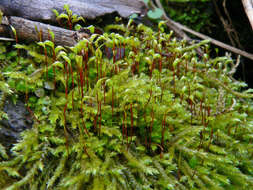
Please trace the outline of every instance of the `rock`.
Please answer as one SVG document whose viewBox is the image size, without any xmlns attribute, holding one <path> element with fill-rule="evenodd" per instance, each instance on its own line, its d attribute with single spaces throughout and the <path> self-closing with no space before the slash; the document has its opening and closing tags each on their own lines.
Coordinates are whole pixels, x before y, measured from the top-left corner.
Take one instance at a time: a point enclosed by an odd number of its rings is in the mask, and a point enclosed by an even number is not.
<svg viewBox="0 0 253 190">
<path fill-rule="evenodd" d="M 17 142 L 20 138 L 20 133 L 23 131 L 32 127 L 33 122 L 28 111 L 27 110 L 24 103 L 20 101 L 17 101 L 16 106 L 11 100 L 7 100 L 4 106 L 4 111 L 8 116 L 8 120 L 4 120 L 0 121 L 0 143 L 7 148 L 7 152 L 9 152 L 13 144 Z"/>
</svg>

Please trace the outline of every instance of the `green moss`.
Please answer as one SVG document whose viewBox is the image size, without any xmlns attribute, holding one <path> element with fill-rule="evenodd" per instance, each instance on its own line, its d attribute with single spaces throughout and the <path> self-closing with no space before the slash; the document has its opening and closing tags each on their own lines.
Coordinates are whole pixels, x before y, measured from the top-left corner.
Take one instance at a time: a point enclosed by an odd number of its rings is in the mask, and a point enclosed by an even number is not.
<svg viewBox="0 0 253 190">
<path fill-rule="evenodd" d="M 124 35 L 109 32 L 102 35 L 93 34 L 89 39 L 84 39 L 71 48 L 56 47 L 47 41 L 39 44 L 41 48 L 34 46 L 19 45 L 15 47 L 25 49 L 34 58 L 26 58 L 27 67 L 19 67 L 12 71 L 2 73 L 6 82 L 11 81 L 11 90 L 26 97 L 26 103 L 34 112 L 34 128 L 22 133 L 22 140 L 13 147 L 13 159 L 0 163 L 0 177 L 9 178 L 6 182 L 0 181 L 3 188 L 11 189 L 131 189 L 252 189 L 252 141 L 253 119 L 251 90 L 240 92 L 242 83 L 232 81 L 228 74 L 234 62 L 228 57 L 211 59 L 207 54 L 200 56 L 196 54 L 196 48 L 200 48 L 204 53 L 208 51 L 208 42 L 204 41 L 199 44 L 188 46 L 185 41 L 179 41 L 170 34 L 162 33 L 162 23 L 158 33 L 142 25 L 135 27 L 130 24 L 122 29 L 122 25 L 110 28 L 119 29 Z M 107 56 L 111 47 L 113 57 Z M 46 47 L 47 55 L 41 54 Z M 20 89 L 19 81 L 24 82 Z M 31 74 L 31 65 L 35 71 Z M 120 54 L 119 47 L 124 50 Z M 15 181 L 11 186 L 9 181 Z"/>
</svg>

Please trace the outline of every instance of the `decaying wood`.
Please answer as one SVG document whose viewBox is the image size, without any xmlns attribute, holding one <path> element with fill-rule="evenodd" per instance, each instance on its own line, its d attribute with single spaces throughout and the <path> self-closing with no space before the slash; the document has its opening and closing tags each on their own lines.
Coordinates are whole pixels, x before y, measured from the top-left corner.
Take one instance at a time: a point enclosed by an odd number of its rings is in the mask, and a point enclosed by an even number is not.
<svg viewBox="0 0 253 190">
<path fill-rule="evenodd" d="M 52 11 L 52 9 L 57 9 L 60 13 L 64 11 L 63 10 L 64 5 L 69 5 L 70 9 L 73 13 L 88 19 L 94 19 L 94 18 L 115 12 L 118 12 L 119 15 L 123 17 L 127 17 L 134 13 L 142 13 L 147 8 L 142 0 L 0 0 L 0 8 L 5 15 L 22 17 L 30 20 L 41 21 L 45 21 L 56 22 L 55 14 Z"/>
<path fill-rule="evenodd" d="M 15 40 L 15 37 L 12 30 L 11 29 L 10 25 L 14 27 L 16 31 L 18 38 L 18 40 L 23 40 L 40 41 L 41 36 L 43 40 L 52 40 L 49 31 L 51 30 L 54 34 L 55 38 L 54 41 L 56 45 L 71 46 L 75 45 L 76 41 L 75 36 L 79 34 L 78 33 L 77 31 L 73 31 L 50 25 L 41 23 L 40 22 L 32 21 L 22 18 L 13 16 L 8 18 L 9 25 L 1 24 L 0 27 L 0 34 L 1 36 L 5 35 L 7 37 L 13 37 Z"/>
<path fill-rule="evenodd" d="M 247 15 L 252 28 L 253 30 L 253 1 L 251 0 L 242 0 L 242 3 L 244 7 L 245 12 Z"/>
</svg>

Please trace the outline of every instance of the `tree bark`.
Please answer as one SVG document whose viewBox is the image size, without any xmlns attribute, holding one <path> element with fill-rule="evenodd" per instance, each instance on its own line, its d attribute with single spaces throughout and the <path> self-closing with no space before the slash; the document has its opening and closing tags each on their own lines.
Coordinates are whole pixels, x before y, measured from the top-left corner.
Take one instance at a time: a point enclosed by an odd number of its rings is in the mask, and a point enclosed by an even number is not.
<svg viewBox="0 0 253 190">
<path fill-rule="evenodd" d="M 73 31 L 50 25 L 28 20 L 23 18 L 13 16 L 8 18 L 9 25 L 3 24 L 0 25 L 0 35 L 2 36 L 15 38 L 15 37 L 11 28 L 10 25 L 14 27 L 16 31 L 18 40 L 23 40 L 40 41 L 41 36 L 42 37 L 42 41 L 47 40 L 52 40 L 49 31 L 51 30 L 54 34 L 54 41 L 56 45 L 71 46 L 75 45 L 77 41 L 77 39 L 75 39 L 75 36 L 79 35 L 79 31 Z"/>
<path fill-rule="evenodd" d="M 54 12 L 53 14 L 52 9 L 55 9 L 59 11 L 59 13 L 63 12 L 64 5 L 69 5 L 70 9 L 73 13 L 88 19 L 94 19 L 94 18 L 115 12 L 118 12 L 121 17 L 127 17 L 134 13 L 142 13 L 146 8 L 145 4 L 140 0 L 0 0 L 0 9 L 5 15 L 12 16 L 17 16 L 36 21 L 56 22 L 56 18 Z"/>
</svg>

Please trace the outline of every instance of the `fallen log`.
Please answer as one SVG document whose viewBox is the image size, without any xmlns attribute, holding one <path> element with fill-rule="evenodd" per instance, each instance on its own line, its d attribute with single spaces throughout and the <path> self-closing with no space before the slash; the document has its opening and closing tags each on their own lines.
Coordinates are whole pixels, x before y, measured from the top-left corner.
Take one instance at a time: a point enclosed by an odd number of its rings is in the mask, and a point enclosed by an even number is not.
<svg viewBox="0 0 253 190">
<path fill-rule="evenodd" d="M 8 18 L 8 22 L 4 22 L 4 23 L 0 25 L 0 35 L 2 36 L 15 38 L 14 34 L 10 26 L 14 27 L 16 31 L 18 41 L 19 40 L 26 40 L 35 42 L 47 40 L 52 40 L 51 37 L 50 32 L 51 30 L 54 34 L 54 43 L 57 45 L 67 46 L 71 46 L 75 45 L 77 41 L 76 37 L 80 35 L 80 32 L 76 31 L 69 30 L 54 26 L 48 24 L 44 24 L 39 22 L 33 21 L 18 17 L 12 16 Z"/>
<path fill-rule="evenodd" d="M 25 18 L 31 20 L 47 22 L 56 22 L 56 17 L 52 10 L 55 9 L 61 13 L 63 10 L 64 5 L 68 5 L 73 13 L 88 19 L 94 19 L 97 17 L 116 12 L 123 17 L 127 17 L 135 13 L 141 13 L 145 12 L 146 7 L 145 3 L 141 0 L 56 0 L 0 0 L 0 9 L 5 15 L 10 16 L 17 16 Z"/>
</svg>

